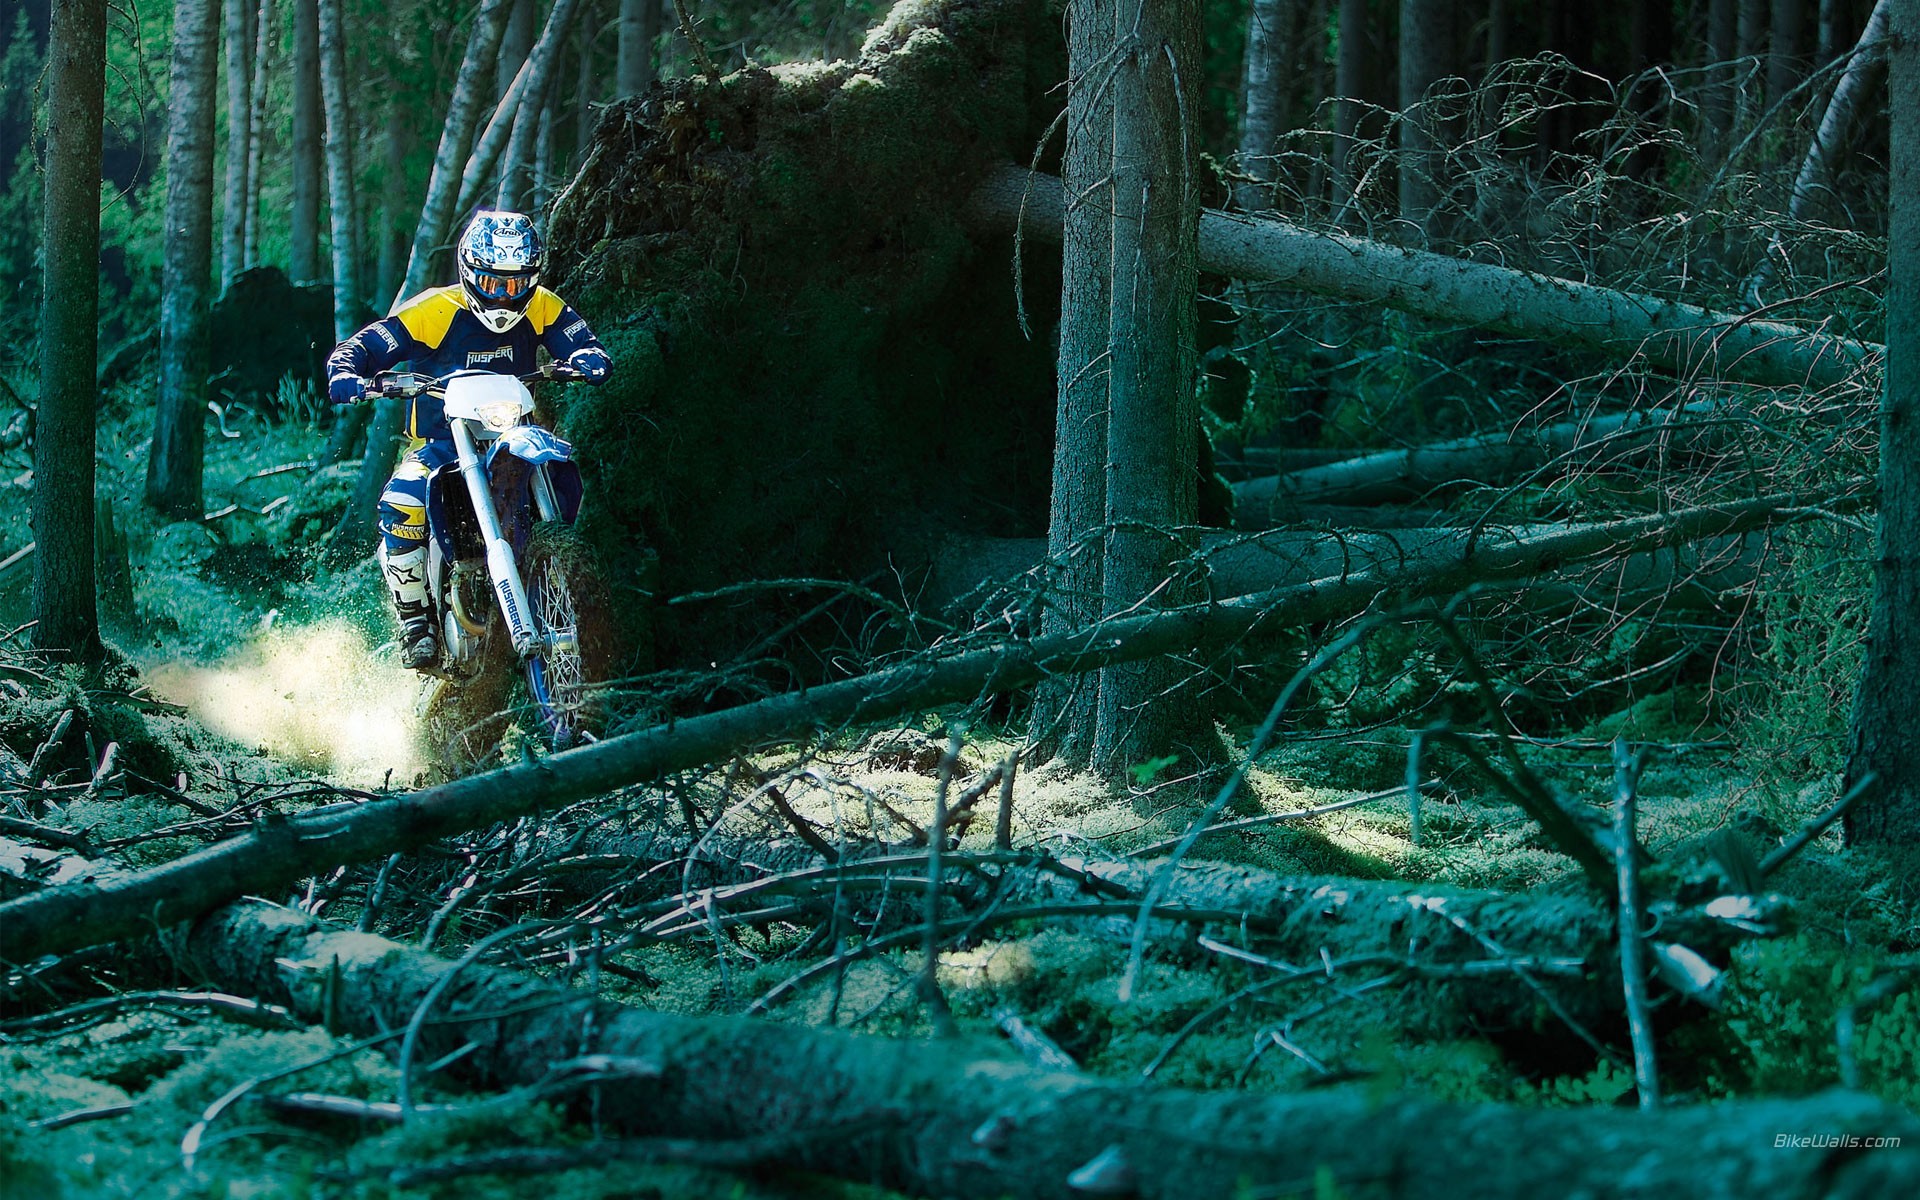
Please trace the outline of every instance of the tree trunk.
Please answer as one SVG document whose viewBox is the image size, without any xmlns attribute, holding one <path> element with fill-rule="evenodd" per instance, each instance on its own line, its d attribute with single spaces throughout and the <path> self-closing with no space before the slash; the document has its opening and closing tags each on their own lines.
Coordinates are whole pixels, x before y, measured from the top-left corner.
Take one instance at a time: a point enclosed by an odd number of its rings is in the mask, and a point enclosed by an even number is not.
<svg viewBox="0 0 1920 1200">
<path fill-rule="evenodd" d="M 1853 719 L 1849 784 L 1876 773 L 1874 792 L 1846 815 L 1846 832 L 1854 842 L 1920 843 L 1920 693 L 1914 685 L 1920 678 L 1920 478 L 1911 467 L 1920 457 L 1920 0 L 1891 0 L 1888 85 L 1890 121 L 1887 330 L 1887 370 L 1880 426 L 1879 512 L 1873 598 L 1865 662 Z"/>
<path fill-rule="evenodd" d="M 96 395 L 100 193 L 104 105 L 106 0 L 55 0 L 51 9 L 46 61 L 47 83 L 42 239 L 43 259 L 39 399 L 34 438 L 31 519 L 35 546 L 32 595 L 33 645 L 57 656 L 96 662 L 101 652 L 94 572 Z"/>
<path fill-rule="evenodd" d="M 257 14 L 254 0 L 224 0 L 227 117 L 228 127 L 220 285 L 223 292 L 243 267 L 245 255 L 249 152 L 254 38 L 253 22 Z"/>
<path fill-rule="evenodd" d="M 1739 0 L 1709 0 L 1707 35 L 1708 81 L 1703 102 L 1709 127 L 1716 142 L 1715 150 L 1726 150 L 1735 114 L 1735 93 L 1738 70 L 1734 63 L 1737 52 L 1737 33 Z"/>
<path fill-rule="evenodd" d="M 551 196 L 550 175 L 552 145 L 556 110 L 559 106 L 554 93 L 558 90 L 556 85 L 550 85 L 548 96 L 542 107 L 538 133 L 536 137 L 531 176 L 531 210 L 535 213 L 543 212 Z"/>
<path fill-rule="evenodd" d="M 1565 469 L 1554 474 L 1621 465 L 1647 449 L 1683 447 L 1701 435 L 1688 427 L 1728 413 L 1723 402 L 1705 401 L 1670 407 L 1634 411 L 1372 453 L 1284 474 L 1256 477 L 1234 485 L 1236 525 L 1243 529 L 1264 527 L 1261 519 L 1277 504 L 1374 504 L 1417 499 L 1453 485 L 1505 485 L 1558 461 Z"/>
<path fill-rule="evenodd" d="M 1106 512 L 1101 587 L 1107 616 L 1168 604 L 1168 566 L 1179 554 L 1179 531 L 1196 523 L 1198 514 L 1197 439 L 1199 412 L 1194 391 L 1198 192 L 1194 179 L 1197 114 L 1182 98 L 1183 81 L 1199 78 L 1199 9 L 1180 0 L 1117 0 L 1113 44 L 1124 49 L 1113 76 L 1112 209 Z M 1092 765 L 1108 774 L 1192 740 L 1201 723 L 1189 697 L 1175 692 L 1184 669 L 1173 662 L 1145 661 L 1101 670 Z"/>
<path fill-rule="evenodd" d="M 595 92 L 594 86 L 598 81 L 594 67 L 596 38 L 590 23 L 583 22 L 576 35 L 579 51 L 574 114 L 575 140 L 571 162 L 576 168 L 582 163 L 592 136 L 595 118 L 593 108 Z M 544 210 L 546 203 L 544 199 L 540 207 Z"/>
<path fill-rule="evenodd" d="M 1272 206 L 1272 182 L 1276 178 L 1275 149 L 1287 126 L 1286 102 L 1293 82 L 1295 31 L 1300 0 L 1253 0 L 1249 17 L 1243 72 L 1242 107 L 1238 162 L 1241 173 L 1253 178 L 1235 185 L 1235 203 L 1242 211 L 1257 212 Z"/>
<path fill-rule="evenodd" d="M 1196 537 L 1188 565 L 1207 595 L 1227 597 L 1292 587 L 1346 574 L 1421 573 L 1450 569 L 1469 559 L 1487 537 L 1503 544 L 1567 537 L 1583 529 L 1606 529 L 1609 523 L 1450 523 L 1447 514 L 1419 509 L 1301 506 L 1297 524 L 1254 532 L 1205 531 Z M 1710 608 L 1723 597 L 1752 587 L 1769 558 L 1762 533 L 1702 539 L 1679 548 L 1620 555 L 1535 580 L 1503 607 L 1544 616 L 1564 613 L 1575 599 L 1602 593 L 1622 611 L 1650 599 L 1660 601 L 1662 610 Z M 930 612 L 966 612 L 983 596 L 1021 587 L 1024 579 L 1047 561 L 1042 538 L 948 537 L 930 550 L 931 567 L 920 600 Z"/>
<path fill-rule="evenodd" d="M 358 275 L 358 248 L 355 235 L 354 152 L 347 79 L 347 54 L 340 0 L 319 0 L 319 25 L 321 87 L 326 124 L 325 143 L 330 220 L 334 323 L 336 340 L 343 341 L 356 331 L 363 310 Z"/>
<path fill-rule="evenodd" d="M 500 43 L 513 0 L 482 0 L 457 76 L 438 144 L 419 221 L 414 230 L 404 280 L 392 303 L 393 308 L 428 285 L 434 251 L 446 235 L 454 215 L 461 179 L 460 168 L 473 135 L 487 70 Z M 399 401 L 384 399 L 376 402 L 364 420 L 367 427 L 366 447 L 350 501 L 332 535 L 333 546 L 354 550 L 373 541 L 373 516 L 379 493 L 393 465 L 394 440 L 400 429 L 403 410 Z M 358 429 L 345 428 L 338 444 L 330 442 L 327 453 L 346 453 Z"/>
<path fill-rule="evenodd" d="M 689 1140 L 634 1144 L 661 1154 L 738 1149 L 737 1161 L 776 1163 L 917 1195 L 996 1200 L 1078 1200 L 1093 1195 L 1179 1200 L 1191 1197 L 1337 1195 L 1358 1200 L 1453 1200 L 1466 1179 L 1481 1200 L 1528 1200 L 1569 1194 L 1601 1200 L 1686 1196 L 1695 1200 L 1876 1200 L 1920 1190 L 1920 1123 L 1878 1100 L 1837 1092 L 1806 1100 L 1745 1102 L 1647 1112 L 1614 1108 L 1516 1108 L 1385 1098 L 1368 1089 L 1329 1089 L 1297 1095 L 1193 1092 L 1036 1069 L 1002 1057 L 979 1059 L 975 1042 L 884 1038 L 736 1017 L 698 1018 L 633 1008 L 498 968 L 456 964 L 372 935 L 346 932 L 291 910 L 249 900 L 198 922 L 182 941 L 186 967 L 222 990 L 257 996 L 360 1037 L 407 1029 L 423 1006 L 441 1004 L 419 1028 L 411 1066 L 444 1058 L 471 1085 L 495 1090 L 544 1082 L 561 1062 L 613 1072 L 612 1086 L 591 1088 L 594 1125 L 618 1137 Z M 1891 1140 L 1894 1149 L 1777 1149 L 1779 1133 L 1808 1130 Z"/>
<path fill-rule="evenodd" d="M 295 283 L 310 284 L 322 278 L 319 251 L 319 216 L 322 182 L 322 106 L 320 93 L 317 0 L 291 0 L 293 16 L 293 69 L 291 83 L 292 122 L 290 172 L 291 187 L 289 273 Z"/>
<path fill-rule="evenodd" d="M 117 939 L 198 916 L 241 894 L 271 894 L 321 870 L 417 847 L 439 838 L 727 759 L 749 746 L 957 703 L 1111 665 L 1170 655 L 1183 656 L 1362 611 L 1372 604 L 1449 596 L 1473 584 L 1489 592 L 1579 560 L 1638 552 L 1743 533 L 1775 522 L 1810 518 L 1829 499 L 1797 496 L 1690 510 L 1561 531 L 1531 538 L 1477 540 L 1464 558 L 1372 573 L 1342 572 L 1301 586 L 1119 617 L 1038 639 L 909 661 L 895 668 L 686 719 L 372 804 L 348 803 L 258 825 L 254 831 L 112 881 L 74 883 L 0 905 L 0 960 L 19 962 Z"/>
<path fill-rule="evenodd" d="M 104 495 L 97 498 L 94 526 L 94 578 L 99 616 L 110 629 L 126 631 L 133 629 L 136 613 L 127 535 L 117 522 L 111 496 Z"/>
<path fill-rule="evenodd" d="M 1548 895 L 1325 876 L 1291 876 L 1231 863 L 1019 852 L 972 853 L 948 847 L 939 923 L 962 922 L 975 944 L 997 924 L 1027 920 L 1043 911 L 1050 928 L 1069 923 L 1090 936 L 1131 944 L 1144 901 L 1155 896 L 1143 933 L 1163 955 L 1201 955 L 1197 935 L 1229 932 L 1237 946 L 1278 961 L 1320 964 L 1322 951 L 1343 961 L 1397 961 L 1418 974 L 1405 985 L 1421 994 L 1409 1006 L 1435 1025 L 1456 1032 L 1535 1028 L 1543 995 L 1565 1014 L 1611 1038 L 1624 1008 L 1612 951 L 1618 937 L 1612 896 L 1597 889 Z M 926 919 L 921 907 L 886 903 L 925 882 L 933 868 L 925 848 L 845 844 L 819 852 L 803 843 L 708 836 L 697 841 L 651 831 L 590 835 L 584 840 L 531 838 L 512 871 L 524 875 L 564 855 L 582 868 L 546 875 L 543 901 L 535 911 L 508 910 L 527 918 L 602 899 L 613 889 L 624 912 L 646 914 L 604 922 L 605 932 L 645 943 L 707 936 L 718 928 L 762 921 L 771 905 L 795 923 L 852 915 L 867 938 L 909 929 Z M 1779 903 L 1758 899 L 1759 921 L 1727 921 L 1702 904 L 1655 901 L 1658 962 L 1671 961 L 1670 947 L 1682 946 L 1714 965 L 1729 962 L 1734 948 L 1788 927 L 1790 915 Z M 1270 815 L 1215 826 L 1223 834 L 1279 823 Z M 1698 999 L 1725 981 L 1710 977 L 1685 984 L 1683 994 Z M 1364 797 L 1302 811 L 1302 817 L 1356 806 Z M 1528 977 L 1497 967 L 1501 956 L 1528 964 Z M 754 1008 L 770 1008 L 775 997 L 763 995 Z"/>
<path fill-rule="evenodd" d="M 1840 0 L 1819 0 L 1816 45 L 1816 67 L 1824 67 L 1831 63 L 1839 51 L 1842 35 L 1840 27 L 1845 8 Z"/>
<path fill-rule="evenodd" d="M 462 170 L 480 109 L 487 67 L 492 63 L 501 42 L 511 0 L 482 0 L 456 79 L 438 143 L 418 224 L 415 228 L 402 285 L 392 304 L 422 291 L 429 281 L 433 252 L 448 232 L 459 196 Z"/>
<path fill-rule="evenodd" d="M 1738 59 L 1736 109 L 1736 126 L 1745 129 L 1757 115 L 1764 98 L 1767 40 L 1772 0 L 1739 0 L 1738 6 L 1736 51 Z"/>
<path fill-rule="evenodd" d="M 500 43 L 499 56 L 495 64 L 493 95 L 496 101 L 504 98 L 508 93 L 520 64 L 526 60 L 534 43 L 538 0 L 508 0 L 509 7 Z"/>
<path fill-rule="evenodd" d="M 1882 61 L 1879 44 L 1886 35 L 1890 0 L 1877 0 L 1853 53 L 1836 86 L 1795 180 L 1789 203 L 1788 221 L 1802 221 L 1821 188 L 1835 152 L 1843 145 L 1853 125 L 1862 100 L 1866 98 L 1873 69 Z"/>
<path fill-rule="evenodd" d="M 255 46 L 250 98 L 247 180 L 248 184 L 244 212 L 245 225 L 243 269 L 259 265 L 259 244 L 261 228 L 260 200 L 266 131 L 266 103 L 278 45 L 278 31 L 274 0 L 259 0 L 259 9 L 255 17 Z"/>
<path fill-rule="evenodd" d="M 1443 165 L 1439 152 L 1439 116 L 1434 107 L 1424 102 L 1430 88 L 1452 71 L 1452 9 L 1447 0 L 1400 0 L 1398 166 L 1399 216 L 1410 244 L 1423 245 L 1432 239 L 1431 217 L 1440 194 L 1439 178 Z"/>
<path fill-rule="evenodd" d="M 1706 310 L 1692 305 L 1420 251 L 1396 248 L 1359 238 L 1303 229 L 1273 218 L 1253 218 L 1207 210 L 1200 219 L 1200 265 L 1204 271 L 1250 282 L 1267 282 L 1347 300 L 1382 304 L 1404 312 L 1567 345 L 1584 346 L 1626 359 L 1641 359 L 1684 378 L 1718 378 L 1814 390 L 1850 384 L 1878 364 L 1882 346 L 1819 334 L 1794 326 Z M 985 181 L 975 194 L 978 219 L 1007 227 L 1019 218 L 1030 236 L 1055 237 L 1062 224 L 1058 181 L 1005 167 Z"/>
<path fill-rule="evenodd" d="M 1803 45 L 1804 7 L 1807 0 L 1771 0 L 1770 39 L 1768 66 L 1767 96 L 1770 103 L 1779 102 L 1798 85 L 1806 70 Z"/>
<path fill-rule="evenodd" d="M 616 74 L 616 92 L 618 99 L 641 93 L 651 86 L 656 75 L 654 58 L 656 41 L 659 31 L 661 0 L 620 0 L 618 24 L 618 51 Z"/>
<path fill-rule="evenodd" d="M 1365 94 L 1366 48 L 1368 37 L 1368 0 L 1339 0 L 1337 52 L 1334 90 L 1337 97 L 1331 153 L 1335 211 L 1343 216 L 1351 212 L 1355 203 L 1359 177 L 1357 147 Z"/>
<path fill-rule="evenodd" d="M 1063 250 L 1062 304 L 1058 342 L 1057 395 L 1048 535 L 1049 593 L 1054 600 L 1042 610 L 1042 632 L 1054 635 L 1093 624 L 1101 616 L 1100 589 L 1106 503 L 1107 422 L 1109 361 L 1105 352 L 1110 319 L 1112 94 L 1098 69 L 1113 23 L 1113 0 L 1072 0 L 1068 11 L 1070 68 L 1068 82 L 1066 149 L 1063 158 L 1065 185 L 1073 199 L 1062 212 Z M 1092 751 L 1093 715 L 1097 710 L 1097 681 L 1072 677 L 1042 684 L 1035 697 L 1032 736 L 1044 753 L 1083 765 Z"/>
<path fill-rule="evenodd" d="M 533 144 L 538 135 L 555 66 L 561 58 L 574 15 L 578 9 L 578 0 L 555 0 L 539 39 L 528 57 L 529 73 L 521 100 L 513 117 L 512 133 L 507 146 L 495 207 L 517 211 L 524 207 L 528 197 L 533 157 Z"/>
<path fill-rule="evenodd" d="M 160 372 L 155 429 L 146 483 L 147 502 L 163 516 L 198 521 L 203 515 L 202 484 L 207 387 L 210 370 L 209 322 L 212 245 L 213 144 L 219 14 L 215 0 L 176 0 L 169 91 L 169 127 L 160 327 Z"/>
<path fill-rule="evenodd" d="M 1488 9 L 1484 64 L 1487 81 L 1483 85 L 1481 100 L 1481 124 L 1487 130 L 1498 129 L 1503 122 L 1504 88 L 1492 82 L 1498 69 L 1511 55 L 1513 14 L 1509 0 L 1490 0 Z"/>
<path fill-rule="evenodd" d="M 400 105 L 390 103 L 382 137 L 383 164 L 376 234 L 376 266 L 372 294 L 377 297 L 393 296 L 399 291 L 411 238 L 407 220 L 411 208 L 403 189 L 408 153 L 412 142 L 410 121 Z"/>
</svg>

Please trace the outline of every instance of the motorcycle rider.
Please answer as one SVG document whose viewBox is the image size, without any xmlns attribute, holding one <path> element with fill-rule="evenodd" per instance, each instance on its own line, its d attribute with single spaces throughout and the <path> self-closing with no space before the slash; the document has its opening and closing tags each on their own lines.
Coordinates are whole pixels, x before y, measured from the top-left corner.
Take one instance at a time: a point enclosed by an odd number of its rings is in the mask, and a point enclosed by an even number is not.
<svg viewBox="0 0 1920 1200">
<path fill-rule="evenodd" d="M 539 346 L 591 384 L 604 382 L 612 361 L 582 317 L 554 293 L 538 284 L 545 254 L 531 218 L 518 212 L 482 209 L 468 223 L 456 247 L 460 283 L 421 292 L 340 344 L 328 358 L 329 398 L 333 404 L 350 404 L 368 396 L 370 376 L 408 361 L 415 373 L 436 377 L 471 369 L 521 376 L 534 373 Z M 379 560 L 401 627 L 401 659 L 411 669 L 430 669 L 438 659 L 438 638 L 430 614 L 426 576 L 427 505 L 430 479 L 435 472 L 457 460 L 450 429 L 437 400 L 422 394 L 411 402 L 406 421 L 407 449 L 379 498 L 377 523 L 381 536 Z"/>
</svg>

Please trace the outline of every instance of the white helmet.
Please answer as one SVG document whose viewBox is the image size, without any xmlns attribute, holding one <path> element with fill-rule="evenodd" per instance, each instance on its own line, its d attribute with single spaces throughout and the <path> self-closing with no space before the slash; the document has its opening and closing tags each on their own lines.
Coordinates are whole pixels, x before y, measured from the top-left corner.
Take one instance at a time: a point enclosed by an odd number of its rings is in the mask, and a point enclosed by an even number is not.
<svg viewBox="0 0 1920 1200">
<path fill-rule="evenodd" d="M 457 249 L 460 277 L 471 311 L 490 330 L 499 334 L 509 331 L 522 319 L 538 285 L 544 256 L 542 243 L 530 217 L 516 212 L 482 209 L 475 215 L 462 235 Z"/>
</svg>

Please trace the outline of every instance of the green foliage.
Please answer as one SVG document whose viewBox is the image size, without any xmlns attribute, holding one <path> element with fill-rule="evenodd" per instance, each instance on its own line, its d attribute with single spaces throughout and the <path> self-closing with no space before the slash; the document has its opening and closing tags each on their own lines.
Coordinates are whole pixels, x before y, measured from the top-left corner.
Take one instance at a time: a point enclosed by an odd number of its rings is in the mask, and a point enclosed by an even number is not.
<svg viewBox="0 0 1920 1200">
<path fill-rule="evenodd" d="M 1717 1095 L 1800 1095 L 1839 1083 L 1836 1023 L 1842 1010 L 1857 1003 L 1864 990 L 1894 964 L 1868 948 L 1839 944 L 1820 935 L 1804 933 L 1788 938 L 1749 944 L 1739 950 L 1720 1020 L 1700 1034 L 1686 1060 L 1701 1064 L 1706 1090 Z M 1858 1014 L 1853 1050 L 1864 1089 L 1910 1108 L 1920 1105 L 1920 1009 L 1909 983 L 1888 999 Z"/>
<path fill-rule="evenodd" d="M 1868 538 L 1863 532 L 1823 523 L 1790 527 L 1772 535 L 1779 566 L 1767 575 L 1769 586 L 1759 593 L 1757 646 L 1732 698 L 1737 730 L 1752 771 L 1772 809 L 1766 815 L 1786 825 L 1801 815 L 1785 802 L 1809 780 L 1837 777 L 1845 765 L 1848 725 L 1863 659 L 1872 590 Z"/>
</svg>

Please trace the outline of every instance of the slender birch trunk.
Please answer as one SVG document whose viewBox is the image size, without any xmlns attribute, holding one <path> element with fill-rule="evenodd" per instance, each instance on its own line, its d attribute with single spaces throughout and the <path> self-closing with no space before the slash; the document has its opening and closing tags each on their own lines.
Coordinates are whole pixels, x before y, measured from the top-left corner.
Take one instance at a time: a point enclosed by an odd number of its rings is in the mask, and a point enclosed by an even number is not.
<svg viewBox="0 0 1920 1200">
<path fill-rule="evenodd" d="M 1890 0 L 1878 0 L 1835 89 L 1794 182 L 1789 204 L 1789 222 L 1802 220 L 1823 184 L 1835 151 L 1842 145 L 1868 92 L 1872 72 L 1883 60 L 1878 52 L 1887 34 Z"/>
<path fill-rule="evenodd" d="M 159 393 L 146 484 L 146 501 L 163 516 L 198 521 L 203 515 L 202 482 L 209 359 L 209 313 L 211 301 L 213 171 L 219 16 L 215 0 L 175 0 L 169 95 L 169 126 L 161 300 Z"/>
<path fill-rule="evenodd" d="M 227 117 L 228 127 L 220 286 L 223 292 L 243 267 L 245 255 L 247 200 L 249 192 L 248 170 L 251 146 L 253 20 L 257 12 L 253 0 L 224 0 Z"/>
<path fill-rule="evenodd" d="M 47 126 L 43 201 L 40 389 L 33 452 L 32 526 L 35 544 L 32 593 L 35 647 L 60 656 L 94 662 L 101 652 L 94 566 L 94 510 L 99 230 L 107 0 L 55 0 L 51 8 L 47 50 Z"/>
<path fill-rule="evenodd" d="M 513 128 L 516 116 L 527 93 L 532 71 L 532 61 L 530 57 L 521 62 L 513 81 L 492 112 L 485 127 L 474 140 L 471 153 L 466 159 L 459 181 L 457 211 L 469 212 L 482 202 L 483 195 L 489 203 L 498 185 L 494 172 Z"/>
<path fill-rule="evenodd" d="M 427 284 L 433 252 L 447 234 L 458 197 L 461 171 L 481 106 L 485 75 L 500 45 L 511 0 L 482 0 L 451 96 L 399 294 L 394 303 L 421 290 Z"/>
<path fill-rule="evenodd" d="M 325 144 L 329 200 L 335 336 L 342 341 L 356 330 L 363 305 L 359 285 L 354 192 L 354 151 L 347 81 L 346 49 L 340 0 L 319 0 L 320 74 L 326 123 Z"/>
<path fill-rule="evenodd" d="M 260 199 L 261 191 L 261 170 L 266 138 L 266 95 L 271 77 L 278 40 L 275 0 L 259 0 L 260 7 L 255 21 L 256 33 L 253 76 L 250 91 L 251 108 L 249 117 L 248 180 L 247 198 L 244 211 L 245 225 L 243 269 L 258 265 L 261 227 Z"/>
<path fill-rule="evenodd" d="M 536 141 L 531 179 L 531 205 L 534 212 L 543 211 L 551 195 L 549 175 L 555 111 L 558 106 L 551 92 L 542 109 L 539 131 Z"/>
<path fill-rule="evenodd" d="M 1292 81 L 1298 0 L 1253 0 L 1249 17 L 1244 61 L 1239 156 L 1239 172 L 1253 179 L 1235 184 L 1235 205 L 1245 211 L 1259 211 L 1271 206 L 1271 184 L 1276 176 L 1273 154 L 1286 125 L 1285 105 Z"/>
<path fill-rule="evenodd" d="M 573 162 L 576 166 L 584 161 L 595 123 L 593 108 L 595 78 L 594 65 L 595 36 L 589 23 L 583 22 L 576 36 L 579 48 L 575 101 Z"/>
<path fill-rule="evenodd" d="M 500 43 L 512 0 L 482 0 L 456 79 L 398 294 L 393 297 L 393 305 L 423 289 L 428 282 L 434 253 L 446 235 L 454 213 L 460 169 L 477 117 L 488 72 Z M 353 496 L 334 534 L 335 545 L 356 547 L 372 540 L 372 517 L 379 491 L 392 465 L 391 446 L 402 416 L 398 401 L 384 400 L 377 403 L 367 421 L 367 446 L 356 481 Z M 358 436 L 358 429 L 344 420 L 326 454 L 344 457 Z"/>
<path fill-rule="evenodd" d="M 323 119 L 320 93 L 317 0 L 291 0 L 293 19 L 292 101 L 290 180 L 290 229 L 289 274 L 296 283 L 313 283 L 321 277 L 319 250 L 319 217 L 322 183 L 322 145 Z"/>
<path fill-rule="evenodd" d="M 498 208 L 517 209 L 525 204 L 531 171 L 533 143 L 538 134 L 546 94 L 578 6 L 578 0 L 556 0 L 545 25 L 528 59 L 528 75 L 518 108 L 513 117 L 512 131 L 505 154 L 505 161 L 495 203 Z"/>
<path fill-rule="evenodd" d="M 509 0 L 509 6 L 501 39 L 499 54 L 495 67 L 493 98 L 498 101 L 506 96 L 520 64 L 524 62 L 531 50 L 535 37 L 537 18 L 537 0 Z"/>
<path fill-rule="evenodd" d="M 409 115 L 396 104 L 390 104 L 383 137 L 383 183 L 379 214 L 376 281 L 373 291 L 375 296 L 393 296 L 400 290 L 412 233 L 407 224 L 410 208 L 403 187 L 408 153 L 414 143 Z"/>
</svg>

